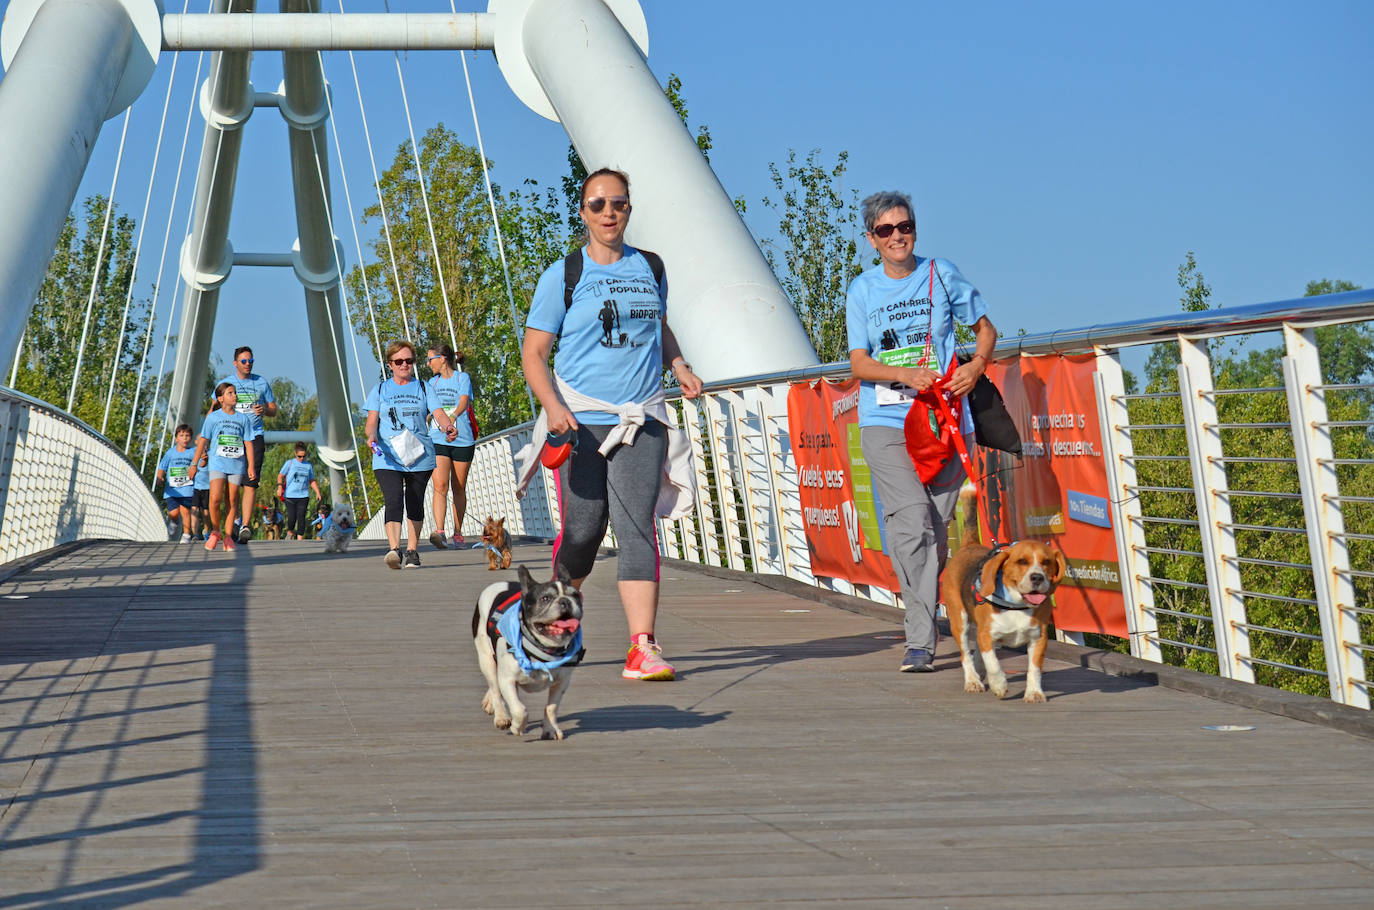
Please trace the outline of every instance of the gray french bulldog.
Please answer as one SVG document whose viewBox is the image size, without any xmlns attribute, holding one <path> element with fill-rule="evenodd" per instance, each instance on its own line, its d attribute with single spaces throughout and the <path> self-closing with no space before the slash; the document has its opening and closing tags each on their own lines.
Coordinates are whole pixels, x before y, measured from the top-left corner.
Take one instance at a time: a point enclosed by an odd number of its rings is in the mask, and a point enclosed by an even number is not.
<svg viewBox="0 0 1374 910">
<path fill-rule="evenodd" d="M 524 564 L 518 567 L 519 583 L 499 582 L 486 587 L 479 596 L 473 617 L 472 631 L 480 667 L 488 685 L 482 704 L 484 712 L 493 716 L 496 728 L 522 736 L 529 715 L 518 692 L 537 692 L 548 688 L 541 739 L 564 739 L 564 734 L 557 724 L 557 712 L 575 667 L 585 655 L 581 636 L 582 598 L 563 565 L 557 566 L 553 580 L 544 583 L 536 582 Z"/>
</svg>

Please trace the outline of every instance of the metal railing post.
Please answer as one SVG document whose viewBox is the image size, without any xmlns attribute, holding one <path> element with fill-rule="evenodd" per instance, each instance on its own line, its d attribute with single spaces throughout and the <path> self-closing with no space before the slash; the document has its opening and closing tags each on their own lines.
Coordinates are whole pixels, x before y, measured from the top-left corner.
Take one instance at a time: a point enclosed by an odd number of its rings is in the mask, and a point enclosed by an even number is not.
<svg viewBox="0 0 1374 910">
<path fill-rule="evenodd" d="M 1283 331 L 1287 354 L 1282 361 L 1317 602 L 1330 694 L 1334 701 L 1368 709 L 1371 701 L 1365 683 L 1366 677 L 1358 617 L 1354 614 L 1355 588 L 1349 572 L 1351 567 L 1331 434 L 1327 426 L 1328 412 L 1314 330 L 1285 324 Z"/>
<path fill-rule="evenodd" d="M 1146 579 L 1150 575 L 1144 549 L 1146 542 L 1139 497 L 1131 492 L 1138 484 L 1123 375 L 1119 354 L 1114 350 L 1098 346 L 1094 381 L 1104 448 L 1103 463 L 1106 470 L 1113 530 L 1121 569 L 1122 586 L 1131 655 L 1160 663 L 1163 658 L 1158 640 L 1153 587 Z"/>
<path fill-rule="evenodd" d="M 1190 461 L 1220 672 L 1223 677 L 1254 683 L 1253 669 L 1248 660 L 1250 653 L 1246 615 L 1238 564 L 1230 501 L 1209 354 L 1205 340 L 1179 338 L 1182 360 L 1178 368 L 1178 381 L 1190 456 Z"/>
</svg>

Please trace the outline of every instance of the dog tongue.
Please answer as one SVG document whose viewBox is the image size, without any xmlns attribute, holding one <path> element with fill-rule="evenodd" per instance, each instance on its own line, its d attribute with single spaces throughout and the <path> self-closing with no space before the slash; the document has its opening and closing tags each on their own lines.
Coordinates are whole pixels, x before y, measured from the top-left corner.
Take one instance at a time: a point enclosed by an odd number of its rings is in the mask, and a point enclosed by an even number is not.
<svg viewBox="0 0 1374 910">
<path fill-rule="evenodd" d="M 1022 594 L 1024 600 L 1028 603 L 1034 606 L 1038 606 L 1044 602 L 1047 598 L 1047 595 L 1043 593 L 1034 592 L 1030 593 Z"/>
<path fill-rule="evenodd" d="M 580 621 L 576 619 L 565 619 L 556 621 L 549 624 L 549 628 L 557 632 L 575 633 L 580 625 Z"/>
</svg>

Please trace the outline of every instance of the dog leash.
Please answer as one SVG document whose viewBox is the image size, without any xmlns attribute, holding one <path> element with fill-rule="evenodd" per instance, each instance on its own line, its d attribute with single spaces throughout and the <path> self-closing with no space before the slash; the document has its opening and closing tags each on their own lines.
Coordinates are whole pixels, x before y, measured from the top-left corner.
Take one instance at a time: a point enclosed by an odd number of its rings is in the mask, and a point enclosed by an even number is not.
<svg viewBox="0 0 1374 910">
<path fill-rule="evenodd" d="M 960 422 L 941 387 L 946 383 L 942 376 L 932 385 L 930 397 L 943 418 L 947 420 L 952 430 L 956 451 L 964 467 L 969 481 L 974 485 L 977 496 L 979 519 L 988 534 L 994 548 L 1001 546 L 992 536 L 992 526 L 987 508 L 987 499 L 978 480 L 972 460 L 965 441 Z"/>
</svg>

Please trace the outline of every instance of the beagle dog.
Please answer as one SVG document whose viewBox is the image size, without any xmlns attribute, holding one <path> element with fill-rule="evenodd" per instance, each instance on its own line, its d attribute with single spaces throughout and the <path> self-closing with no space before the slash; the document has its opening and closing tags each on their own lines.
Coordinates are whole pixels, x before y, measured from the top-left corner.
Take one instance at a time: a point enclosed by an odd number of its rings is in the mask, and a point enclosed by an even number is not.
<svg viewBox="0 0 1374 910">
<path fill-rule="evenodd" d="M 1024 700 L 1029 703 L 1045 703 L 1041 677 L 1053 607 L 1049 598 L 1066 573 L 1067 561 L 1061 552 L 1039 541 L 1020 541 L 990 549 L 978 541 L 977 494 L 970 488 L 960 493 L 966 519 L 961 545 L 949 561 L 942 577 L 942 598 L 948 612 L 951 632 L 960 649 L 965 691 L 977 693 L 989 687 L 999 699 L 1007 693 L 1007 677 L 996 657 L 995 646 L 1028 647 L 1028 665 Z M 988 676 L 986 688 L 974 661 L 974 644 Z"/>
</svg>

